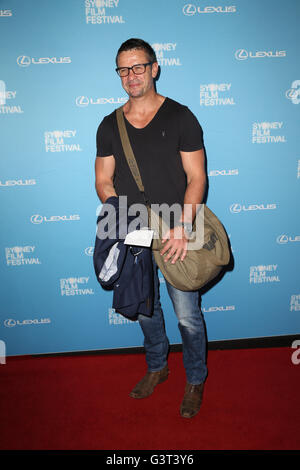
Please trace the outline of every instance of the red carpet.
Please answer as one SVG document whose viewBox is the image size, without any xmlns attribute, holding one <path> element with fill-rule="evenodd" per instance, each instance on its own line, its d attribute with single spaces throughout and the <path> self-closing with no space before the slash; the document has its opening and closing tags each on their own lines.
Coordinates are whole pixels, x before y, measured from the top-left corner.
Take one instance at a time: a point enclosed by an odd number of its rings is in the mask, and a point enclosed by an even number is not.
<svg viewBox="0 0 300 470">
<path fill-rule="evenodd" d="M 135 400 L 128 397 L 129 391 L 145 372 L 144 356 L 135 354 L 7 358 L 7 363 L 0 366 L 0 407 L 1 425 L 0 446 L 1 450 L 80 450 L 100 449 L 113 450 L 197 450 L 300 450 L 300 410 L 299 401 L 300 367 L 291 362 L 292 348 L 269 348 L 264 349 L 209 351 L 208 358 L 209 375 L 206 383 L 202 408 L 197 416 L 191 420 L 180 418 L 179 409 L 185 383 L 185 378 L 181 353 L 171 353 L 169 359 L 170 375 L 168 380 L 156 388 L 152 396 L 143 400 Z"/>
</svg>

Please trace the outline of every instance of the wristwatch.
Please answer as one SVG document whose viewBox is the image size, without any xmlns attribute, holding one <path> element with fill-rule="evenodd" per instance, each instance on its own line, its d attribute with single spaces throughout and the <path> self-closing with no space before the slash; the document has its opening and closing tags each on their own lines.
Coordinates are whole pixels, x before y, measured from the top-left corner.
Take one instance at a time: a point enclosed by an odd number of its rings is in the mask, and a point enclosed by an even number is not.
<svg viewBox="0 0 300 470">
<path fill-rule="evenodd" d="M 192 223 L 185 222 L 181 222 L 181 224 L 184 229 L 184 230 L 189 237 L 192 233 L 193 229 Z"/>
</svg>

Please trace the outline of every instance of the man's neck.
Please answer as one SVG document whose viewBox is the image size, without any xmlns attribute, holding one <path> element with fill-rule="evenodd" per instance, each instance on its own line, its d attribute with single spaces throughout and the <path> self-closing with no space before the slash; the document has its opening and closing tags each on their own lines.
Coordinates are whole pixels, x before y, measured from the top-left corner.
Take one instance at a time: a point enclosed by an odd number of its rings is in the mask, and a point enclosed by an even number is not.
<svg viewBox="0 0 300 470">
<path fill-rule="evenodd" d="M 124 105 L 124 113 L 127 119 L 134 127 L 142 129 L 148 125 L 152 120 L 158 111 L 165 99 L 166 98 L 155 93 L 155 96 L 150 100 L 143 97 L 131 99 Z"/>
<path fill-rule="evenodd" d="M 157 93 L 154 89 L 146 95 L 139 97 L 130 97 L 126 104 L 124 106 L 124 110 L 125 114 L 129 114 L 136 115 L 134 114 L 142 115 L 146 115 L 153 112 L 160 107 L 163 102 L 165 98 Z"/>
</svg>

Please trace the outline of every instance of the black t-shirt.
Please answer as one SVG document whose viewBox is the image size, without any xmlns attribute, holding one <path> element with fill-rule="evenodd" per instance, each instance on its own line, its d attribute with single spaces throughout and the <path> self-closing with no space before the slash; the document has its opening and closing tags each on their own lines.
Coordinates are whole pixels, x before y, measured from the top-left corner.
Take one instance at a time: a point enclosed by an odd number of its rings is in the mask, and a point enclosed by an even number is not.
<svg viewBox="0 0 300 470">
<path fill-rule="evenodd" d="M 146 127 L 140 129 L 133 127 L 125 117 L 126 126 L 131 145 L 137 162 L 147 197 L 151 204 L 161 204 L 165 203 L 169 205 L 176 203 L 183 205 L 186 186 L 186 177 L 181 160 L 180 151 L 192 152 L 203 148 L 202 129 L 196 118 L 188 108 L 169 98 L 166 98 L 154 117 Z M 103 119 L 97 130 L 97 157 L 104 157 L 113 155 L 115 159 L 114 187 L 118 196 L 127 196 L 128 206 L 135 203 L 145 203 L 129 168 L 122 147 L 117 125 L 116 114 L 115 111 Z"/>
</svg>

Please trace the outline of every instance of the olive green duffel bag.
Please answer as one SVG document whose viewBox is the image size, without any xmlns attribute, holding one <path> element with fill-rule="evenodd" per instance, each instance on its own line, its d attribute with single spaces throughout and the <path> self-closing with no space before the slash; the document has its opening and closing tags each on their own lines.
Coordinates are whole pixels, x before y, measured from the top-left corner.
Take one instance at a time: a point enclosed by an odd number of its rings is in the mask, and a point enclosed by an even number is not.
<svg viewBox="0 0 300 470">
<path fill-rule="evenodd" d="M 162 274 L 169 283 L 178 289 L 185 291 L 198 290 L 216 277 L 221 271 L 224 266 L 228 265 L 230 258 L 230 253 L 227 235 L 223 226 L 214 213 L 203 203 L 202 211 L 198 212 L 194 221 L 193 226 L 194 234 L 202 227 L 202 232 L 199 238 L 195 238 L 196 242 L 192 240 L 188 242 L 188 248 L 187 253 L 183 261 L 178 260 L 173 264 L 169 261 L 165 262 L 164 257 L 160 253 L 163 247 L 162 239 L 161 235 L 167 231 L 167 227 L 159 216 L 151 209 L 150 222 L 151 227 L 160 235 L 152 240 L 152 248 L 155 260 Z M 201 239 L 201 247 L 198 246 Z"/>
</svg>

